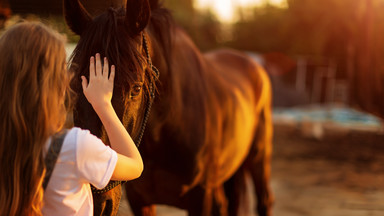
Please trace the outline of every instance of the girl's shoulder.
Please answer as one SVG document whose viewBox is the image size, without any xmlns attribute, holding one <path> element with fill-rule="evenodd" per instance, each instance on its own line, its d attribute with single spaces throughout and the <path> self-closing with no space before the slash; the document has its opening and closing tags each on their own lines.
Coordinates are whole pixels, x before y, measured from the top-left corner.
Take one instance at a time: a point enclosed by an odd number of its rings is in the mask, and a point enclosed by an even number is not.
<svg viewBox="0 0 384 216">
<path fill-rule="evenodd" d="M 65 137 L 63 142 L 62 153 L 69 152 L 80 152 L 90 150 L 90 148 L 96 148 L 94 147 L 99 146 L 99 148 L 105 147 L 104 143 L 97 137 L 94 135 L 88 130 L 79 128 L 80 127 L 74 127 L 72 128 L 67 130 L 67 133 Z"/>
<path fill-rule="evenodd" d="M 67 136 L 68 136 L 68 141 L 73 144 L 77 152 L 89 152 L 93 153 L 102 152 L 106 150 L 111 150 L 110 147 L 105 145 L 101 139 L 92 134 L 89 130 L 83 129 L 77 127 L 73 127 L 75 128 L 70 129 Z"/>
<path fill-rule="evenodd" d="M 72 134 L 70 135 L 80 136 L 78 135 L 82 136 L 86 136 L 90 134 L 91 134 L 89 130 L 80 128 L 78 127 L 73 127 L 69 129 L 68 128 L 67 135 L 68 135 Z"/>
<path fill-rule="evenodd" d="M 97 143 L 99 144 L 103 142 L 99 139 L 99 138 L 92 134 L 89 130 L 80 128 L 78 127 L 74 127 L 68 131 L 68 136 L 75 136 L 77 145 L 78 144 L 89 143 Z"/>
<path fill-rule="evenodd" d="M 84 141 L 85 140 L 90 140 L 88 139 L 95 140 L 100 140 L 99 138 L 92 134 L 89 130 L 80 128 L 78 127 L 74 127 L 70 129 L 68 129 L 67 134 L 65 139 L 69 139 L 74 138 L 77 143 L 80 143 Z"/>
</svg>

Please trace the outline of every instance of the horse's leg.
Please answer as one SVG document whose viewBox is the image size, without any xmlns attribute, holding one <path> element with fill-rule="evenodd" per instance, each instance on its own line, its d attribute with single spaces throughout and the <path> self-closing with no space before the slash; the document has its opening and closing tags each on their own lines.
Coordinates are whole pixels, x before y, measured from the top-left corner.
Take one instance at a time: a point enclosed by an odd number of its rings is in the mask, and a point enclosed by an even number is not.
<svg viewBox="0 0 384 216">
<path fill-rule="evenodd" d="M 246 195 L 247 191 L 246 183 L 246 179 L 245 172 L 243 167 L 242 167 L 224 184 L 225 190 L 225 194 L 228 200 L 228 215 L 231 216 L 244 215 L 239 212 L 242 208 L 247 208 L 248 206 L 249 201 L 250 201 Z"/>
<path fill-rule="evenodd" d="M 227 216 L 227 201 L 226 196 L 224 190 L 224 186 L 219 186 L 218 188 L 212 189 L 208 192 L 205 187 L 197 186 L 186 193 L 183 197 L 183 202 L 185 205 L 181 208 L 186 208 L 189 216 Z"/>
<path fill-rule="evenodd" d="M 156 210 L 155 205 L 150 205 L 145 203 L 141 198 L 140 194 L 137 193 L 133 188 L 129 186 L 129 182 L 124 186 L 126 193 L 128 202 L 133 213 L 133 215 L 138 216 L 156 216 Z"/>
<path fill-rule="evenodd" d="M 121 185 L 119 185 L 114 188 L 104 193 L 97 194 L 93 194 L 94 211 L 94 215 L 97 216 L 110 216 L 117 215 L 120 203 L 121 195 Z"/>
<path fill-rule="evenodd" d="M 228 216 L 228 200 L 225 191 L 224 185 L 222 185 L 214 189 L 213 193 L 212 215 L 215 216 Z"/>
<path fill-rule="evenodd" d="M 200 186 L 196 186 L 188 191 L 183 197 L 183 202 L 187 204 L 186 205 L 185 207 L 188 213 L 188 216 L 199 216 L 203 215 L 204 202 L 205 194 L 205 190 Z"/>
<path fill-rule="evenodd" d="M 271 158 L 272 148 L 272 138 L 273 128 L 271 111 L 270 106 L 262 110 L 253 146 L 251 151 L 247 159 L 246 165 L 250 172 L 254 185 L 256 193 L 257 199 L 257 211 L 260 216 L 270 216 L 272 213 L 273 196 L 271 192 L 270 185 Z"/>
<path fill-rule="evenodd" d="M 156 209 L 155 205 L 147 205 L 149 206 L 145 206 L 141 208 L 142 215 L 145 216 L 156 216 Z"/>
</svg>

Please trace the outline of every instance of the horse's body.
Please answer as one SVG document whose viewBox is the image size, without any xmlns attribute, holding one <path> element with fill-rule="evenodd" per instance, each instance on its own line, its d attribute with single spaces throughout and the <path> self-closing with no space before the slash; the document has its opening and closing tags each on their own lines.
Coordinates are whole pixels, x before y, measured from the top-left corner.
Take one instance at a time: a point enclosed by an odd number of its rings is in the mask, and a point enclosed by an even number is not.
<svg viewBox="0 0 384 216">
<path fill-rule="evenodd" d="M 270 160 L 272 145 L 271 88 L 267 74 L 258 64 L 242 53 L 232 50 L 219 50 L 202 55 L 187 35 L 170 21 L 166 12 L 158 5 L 157 1 L 151 1 L 152 15 L 144 31 L 149 40 L 150 54 L 154 64 L 161 72 L 157 88 L 158 92 L 140 148 L 144 163 L 144 172 L 139 179 L 126 183 L 126 190 L 131 207 L 135 215 L 155 215 L 153 204 L 166 204 L 185 209 L 192 215 L 236 215 L 245 198 L 245 174 L 249 173 L 253 180 L 257 195 L 259 215 L 270 215 L 272 197 L 269 186 Z M 77 119 L 85 118 L 79 126 L 88 127 L 98 136 L 102 136 L 101 127 L 95 115 L 84 116 L 93 109 L 85 105 L 84 98 L 80 98 L 77 108 Z M 118 204 L 119 196 L 112 196 L 118 199 L 110 199 L 105 193 L 94 197 L 96 212 L 110 212 L 114 202 Z M 137 128 L 135 118 L 131 113 L 117 113 L 133 137 L 138 136 L 133 128 Z M 126 110 L 126 106 L 133 107 L 129 102 L 116 99 L 115 91 L 112 101 L 116 110 Z M 132 108 L 139 110 L 145 109 L 145 103 L 138 103 Z M 93 34 L 79 32 L 83 40 L 97 40 L 85 37 Z M 137 1 L 127 1 L 127 11 L 130 4 L 137 4 Z M 79 64 L 76 53 L 72 61 Z M 69 25 L 78 32 L 80 27 Z M 108 38 L 114 36 L 105 31 Z M 82 17 L 85 13 L 80 13 L 77 17 Z M 124 61 L 132 61 L 136 59 L 124 59 Z M 140 9 L 141 16 L 146 12 Z M 77 76 L 85 72 L 76 72 Z M 137 42 L 138 36 L 133 37 Z M 119 81 L 117 69 L 116 77 Z M 135 114 L 142 115 L 142 111 Z M 86 24 L 89 20 L 80 23 Z M 96 49 L 106 49 L 101 47 Z"/>
<path fill-rule="evenodd" d="M 167 71 L 162 70 L 160 93 L 154 107 L 153 112 L 140 149 L 145 161 L 145 171 L 140 179 L 127 183 L 126 187 L 131 205 L 136 215 L 140 215 L 141 208 L 149 204 L 166 204 L 186 209 L 193 215 L 201 215 L 204 204 L 204 198 L 215 200 L 217 211 L 222 211 L 226 204 L 223 188 L 224 183 L 237 173 L 238 184 L 245 184 L 242 177 L 244 171 L 250 172 L 254 180 L 258 183 L 259 204 L 267 213 L 271 200 L 271 195 L 268 188 L 272 133 L 271 116 L 271 89 L 267 75 L 264 70 L 247 56 L 239 52 L 231 50 L 219 50 L 202 55 L 194 46 L 188 37 L 181 30 L 175 29 L 174 34 L 174 41 L 171 60 L 172 64 L 171 69 Z M 234 194 L 242 185 L 234 186 L 234 191 L 226 190 L 231 199 L 236 199 Z M 198 186 L 194 188 L 184 194 L 183 188 L 198 181 Z M 237 206 L 229 202 L 233 214 Z M 155 59 L 154 64 L 163 65 Z M 156 40 L 156 35 L 151 36 L 152 40 Z M 201 175 L 196 178 L 196 172 Z M 206 191 L 211 198 L 206 197 Z M 163 55 L 154 53 L 154 56 Z"/>
</svg>

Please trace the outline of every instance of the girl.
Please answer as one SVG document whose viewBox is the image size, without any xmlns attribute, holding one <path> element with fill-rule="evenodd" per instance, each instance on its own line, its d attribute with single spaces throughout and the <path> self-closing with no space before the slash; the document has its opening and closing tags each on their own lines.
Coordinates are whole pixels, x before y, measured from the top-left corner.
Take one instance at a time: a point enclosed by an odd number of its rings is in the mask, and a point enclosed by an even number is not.
<svg viewBox="0 0 384 216">
<path fill-rule="evenodd" d="M 0 38 L 0 191 L 0 215 L 93 215 L 92 197 L 90 183 L 99 189 L 105 187 L 110 180 L 131 180 L 140 176 L 143 169 L 142 159 L 135 145 L 116 115 L 111 103 L 115 66 L 111 67 L 110 75 L 107 59 L 104 59 L 104 66 L 102 66 L 99 54 L 90 58 L 90 75 L 89 84 L 86 78 L 82 76 L 84 93 L 103 123 L 110 139 L 113 150 L 103 144 L 101 140 L 84 130 L 73 128 L 68 131 L 63 143 L 58 159 L 47 187 L 44 192 L 42 185 L 45 173 L 44 157 L 50 145 L 51 137 L 63 129 L 66 117 L 66 100 L 70 92 L 69 85 L 71 76 L 66 70 L 66 60 L 63 37 L 58 33 L 39 23 L 24 22 L 16 25 L 7 30 Z"/>
</svg>

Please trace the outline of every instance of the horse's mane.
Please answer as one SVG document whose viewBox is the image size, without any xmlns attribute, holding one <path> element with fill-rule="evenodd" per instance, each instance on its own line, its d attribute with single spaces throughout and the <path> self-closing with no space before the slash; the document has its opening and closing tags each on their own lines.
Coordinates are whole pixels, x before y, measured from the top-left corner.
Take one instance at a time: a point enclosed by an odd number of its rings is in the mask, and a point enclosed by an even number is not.
<svg viewBox="0 0 384 216">
<path fill-rule="evenodd" d="M 187 96 L 188 92 L 183 92 L 182 87 L 191 86 L 195 80 L 198 85 L 193 88 L 201 88 L 205 86 L 202 82 L 206 82 L 201 77 L 205 70 L 205 62 L 203 59 L 202 54 L 182 28 L 177 25 L 173 18 L 171 11 L 164 7 L 160 1 L 156 0 L 150 0 L 151 10 L 151 19 L 148 28 L 152 39 L 156 41 L 157 46 L 154 51 L 159 54 L 164 58 L 165 64 L 159 63 L 166 66 L 160 70 L 160 76 L 168 76 L 161 80 L 168 83 L 160 83 L 165 89 L 167 97 L 161 99 L 171 99 L 171 106 L 167 113 L 173 113 L 172 117 L 184 115 L 180 112 L 185 112 L 183 105 L 183 96 Z M 186 57 L 189 59 L 180 59 Z M 198 92 L 200 90 L 194 89 Z M 174 119 L 176 123 L 178 120 Z"/>
<path fill-rule="evenodd" d="M 162 3 L 157 0 L 150 0 L 151 12 L 151 18 L 148 27 L 158 41 L 159 46 L 160 45 L 161 50 L 160 52 L 164 54 L 165 61 L 167 65 L 170 65 L 171 60 L 172 46 L 172 40 L 174 31 L 175 23 L 172 16 L 170 11 L 164 7 Z"/>
<path fill-rule="evenodd" d="M 106 12 L 96 17 L 92 23 L 88 26 L 86 31 L 83 32 L 77 45 L 70 58 L 71 66 L 75 73 L 75 77 L 80 77 L 81 75 L 88 76 L 88 72 L 89 58 L 97 53 L 108 58 L 109 63 L 116 66 L 116 71 L 115 86 L 124 90 L 121 92 L 128 92 L 126 83 L 132 83 L 137 80 L 139 76 L 143 73 L 143 69 L 146 62 L 145 56 L 136 49 L 136 42 L 130 35 L 128 29 L 126 30 L 118 27 L 124 22 L 125 12 L 124 8 L 115 9 L 109 8 Z M 78 91 L 81 86 L 78 79 L 74 79 L 73 86 Z M 127 59 L 132 59 L 129 61 L 125 60 Z"/>
<path fill-rule="evenodd" d="M 215 144 L 216 138 L 212 134 L 218 134 L 218 128 L 214 126 L 216 121 L 221 121 L 221 119 L 217 119 L 214 113 L 219 111 L 215 92 L 211 91 L 211 84 L 212 75 L 207 67 L 206 60 L 194 43 L 184 30 L 176 25 L 169 11 L 163 8 L 161 4 L 155 4 L 152 12 L 151 21 L 149 27 L 153 32 L 153 36 L 161 47 L 160 53 L 165 59 L 167 67 L 165 73 L 167 77 L 162 80 L 168 83 L 162 83 L 164 92 L 164 96 L 160 95 L 161 104 L 165 106 L 161 108 L 162 113 L 157 113 L 157 121 L 152 124 L 160 125 L 165 123 L 177 130 L 177 135 L 183 136 L 182 145 L 193 155 L 197 156 L 196 160 L 198 164 L 193 174 L 193 180 L 189 185 L 185 187 L 185 191 L 198 184 L 209 185 L 209 179 L 216 174 L 208 172 L 216 169 L 207 167 L 217 165 L 214 163 L 216 150 L 211 148 L 220 148 L 220 146 Z M 192 122 L 196 122 L 197 118 L 199 123 L 197 128 Z M 207 160 L 212 162 L 207 164 Z M 192 170 L 187 167 L 186 170 Z"/>
<path fill-rule="evenodd" d="M 197 118 L 198 115 L 204 125 L 209 117 L 203 115 L 210 113 L 209 109 L 207 105 L 212 93 L 208 91 L 209 87 L 208 80 L 210 72 L 207 70 L 206 61 L 199 49 L 184 30 L 176 24 L 169 10 L 163 7 L 163 5 L 156 0 L 151 2 L 152 11 L 151 20 L 149 24 L 149 28 L 153 37 L 157 42 L 161 50 L 157 51 L 163 56 L 166 63 L 165 71 L 160 71 L 162 77 L 164 73 L 166 77 L 162 80 L 168 83 L 162 83 L 165 97 L 160 96 L 162 100 L 168 100 L 164 103 L 168 106 L 164 111 L 166 111 L 164 118 L 182 124 L 175 126 L 185 133 L 197 130 L 194 128 L 187 128 L 194 125 L 185 124 L 185 117 Z M 209 127 L 201 124 L 201 130 Z M 193 106 L 188 106 L 190 102 Z M 200 97 L 204 95 L 207 97 Z"/>
</svg>

